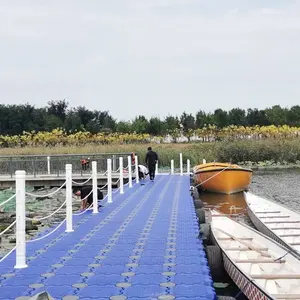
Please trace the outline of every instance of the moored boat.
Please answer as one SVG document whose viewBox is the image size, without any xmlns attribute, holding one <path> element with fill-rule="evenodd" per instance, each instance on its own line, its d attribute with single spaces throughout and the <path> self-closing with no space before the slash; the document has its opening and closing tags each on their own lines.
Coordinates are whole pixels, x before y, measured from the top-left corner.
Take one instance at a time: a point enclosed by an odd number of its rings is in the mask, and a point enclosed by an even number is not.
<svg viewBox="0 0 300 300">
<path fill-rule="evenodd" d="M 228 274 L 248 299 L 257 299 L 261 300 L 272 299 L 300 299 L 300 261 L 293 253 L 289 253 L 288 249 L 275 241 L 252 228 L 246 225 L 237 222 L 230 218 L 215 211 L 211 211 L 211 227 L 213 239 L 215 243 L 221 249 L 225 269 Z"/>
<path fill-rule="evenodd" d="M 197 166 L 193 168 L 194 175 L 194 179 L 196 186 L 200 186 L 204 190 L 211 192 L 221 193 L 226 194 L 231 194 L 247 190 L 251 182 L 252 176 L 252 169 L 243 168 L 235 164 L 223 163 L 219 163 L 215 162 L 211 163 L 202 164 Z"/>
<path fill-rule="evenodd" d="M 291 210 L 283 205 L 274 202 L 258 196 L 248 192 L 245 192 L 245 198 L 247 207 L 247 211 L 250 218 L 253 223 L 257 229 L 281 244 L 287 247 L 298 255 L 300 256 L 300 214 L 296 212 Z"/>
</svg>

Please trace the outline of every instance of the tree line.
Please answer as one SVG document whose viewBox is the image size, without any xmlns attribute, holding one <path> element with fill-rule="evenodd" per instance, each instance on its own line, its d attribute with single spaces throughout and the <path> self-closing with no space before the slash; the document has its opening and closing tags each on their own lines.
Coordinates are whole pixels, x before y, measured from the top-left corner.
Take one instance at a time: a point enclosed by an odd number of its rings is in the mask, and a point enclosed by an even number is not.
<svg viewBox="0 0 300 300">
<path fill-rule="evenodd" d="M 50 131 L 57 128 L 62 128 L 69 132 L 82 131 L 88 131 L 92 133 L 103 132 L 113 132 L 128 133 L 135 132 L 140 134 L 147 133 L 154 135 L 160 135 L 168 133 L 178 129 L 185 131 L 192 129 L 203 128 L 209 125 L 214 125 L 219 128 L 223 128 L 230 125 L 245 126 L 251 126 L 286 125 L 300 127 L 300 106 L 296 105 L 289 108 L 283 108 L 279 105 L 264 109 L 250 108 L 246 110 L 238 108 L 235 108 L 228 111 L 217 109 L 211 113 L 200 110 L 193 114 L 184 112 L 179 116 L 168 116 L 163 119 L 156 117 L 147 118 L 142 115 L 136 116 L 133 120 L 127 121 L 118 121 L 107 111 L 90 110 L 83 106 L 74 108 L 70 108 L 66 100 L 53 100 L 48 102 L 46 107 L 38 108 L 30 104 L 16 105 L 0 105 L 0 135 L 15 135 L 33 131 Z"/>
</svg>

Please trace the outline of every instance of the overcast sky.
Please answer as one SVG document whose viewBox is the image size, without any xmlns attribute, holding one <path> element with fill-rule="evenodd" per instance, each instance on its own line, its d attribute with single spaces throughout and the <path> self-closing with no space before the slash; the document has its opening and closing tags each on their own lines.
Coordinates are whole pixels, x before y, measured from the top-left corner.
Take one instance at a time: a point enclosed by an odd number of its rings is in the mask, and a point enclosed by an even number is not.
<svg viewBox="0 0 300 300">
<path fill-rule="evenodd" d="M 169 114 L 177 114 L 199 110 L 212 111 L 217 108 L 223 109 L 256 107 L 263 108 L 277 104 L 288 106 L 300 104 L 300 1 L 276 0 L 90 0 L 1 0 L 0 13 L 0 103 L 9 104 L 29 103 L 44 107 L 48 101 L 66 98 L 73 107 L 83 105 L 90 109 L 108 110 L 117 119 L 130 119 L 139 114 L 164 117 Z"/>
</svg>

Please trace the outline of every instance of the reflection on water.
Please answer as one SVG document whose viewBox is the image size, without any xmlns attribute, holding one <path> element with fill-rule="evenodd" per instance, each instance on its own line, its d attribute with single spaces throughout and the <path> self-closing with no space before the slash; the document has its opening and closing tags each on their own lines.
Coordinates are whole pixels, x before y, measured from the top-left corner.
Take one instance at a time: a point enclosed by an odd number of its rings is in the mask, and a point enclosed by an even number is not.
<svg viewBox="0 0 300 300">
<path fill-rule="evenodd" d="M 245 198 L 244 197 L 244 193 L 242 192 L 230 195 L 221 194 L 204 192 L 200 194 L 200 198 L 201 200 L 207 208 L 215 209 L 225 214 L 236 213 L 244 212 L 246 208 Z"/>
<path fill-rule="evenodd" d="M 249 188 L 250 192 L 263 197 L 285 205 L 294 210 L 300 212 L 300 169 L 279 169 L 275 170 L 266 170 L 254 171 L 253 174 L 252 182 Z M 225 214 L 235 213 L 234 207 L 236 207 L 236 213 L 241 214 L 239 219 L 249 225 L 254 227 L 246 213 L 246 205 L 243 192 L 230 195 L 204 192 L 200 194 L 200 198 L 204 203 L 206 208 L 213 208 Z M 230 210 L 231 206 L 233 210 Z"/>
<path fill-rule="evenodd" d="M 227 214 L 239 214 L 234 218 L 238 221 L 241 221 L 245 223 L 250 226 L 254 227 L 250 219 L 247 214 L 246 207 L 245 197 L 243 192 L 232 194 L 231 195 L 212 193 L 204 192 L 199 195 L 201 200 L 204 204 L 206 208 L 214 209 L 222 213 Z"/>
</svg>

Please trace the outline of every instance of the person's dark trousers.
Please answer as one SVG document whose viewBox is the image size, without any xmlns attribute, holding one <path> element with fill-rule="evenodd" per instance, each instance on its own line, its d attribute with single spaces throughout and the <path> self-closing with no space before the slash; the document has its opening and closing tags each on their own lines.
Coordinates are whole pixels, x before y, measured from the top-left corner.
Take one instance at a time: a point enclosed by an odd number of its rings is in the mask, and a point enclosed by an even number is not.
<svg viewBox="0 0 300 300">
<path fill-rule="evenodd" d="M 155 177 L 155 169 L 156 165 L 154 164 L 150 164 L 152 165 L 148 165 L 149 172 L 150 180 L 153 180 Z"/>
</svg>

